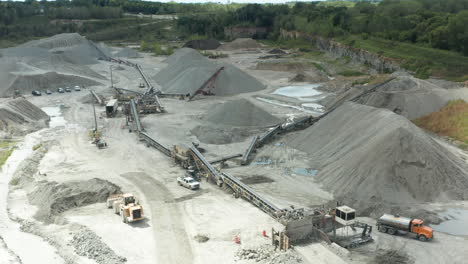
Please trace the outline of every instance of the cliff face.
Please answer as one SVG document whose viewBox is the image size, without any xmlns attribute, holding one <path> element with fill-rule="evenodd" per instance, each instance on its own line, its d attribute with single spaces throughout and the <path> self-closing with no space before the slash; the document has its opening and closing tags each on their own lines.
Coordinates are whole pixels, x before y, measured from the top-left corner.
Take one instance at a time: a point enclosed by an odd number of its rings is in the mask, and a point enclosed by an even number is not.
<svg viewBox="0 0 468 264">
<path fill-rule="evenodd" d="M 341 57 L 345 56 L 351 58 L 355 62 L 356 62 L 368 65 L 379 72 L 394 71 L 400 70 L 400 68 L 396 62 L 389 58 L 375 54 L 365 50 L 358 48 L 354 48 L 343 44 L 333 40 L 321 37 L 315 36 L 310 35 L 305 33 L 294 31 L 288 31 L 281 29 L 280 33 L 282 38 L 302 38 L 310 41 L 312 45 L 316 45 L 319 50 L 332 54 L 334 56 Z"/>
</svg>

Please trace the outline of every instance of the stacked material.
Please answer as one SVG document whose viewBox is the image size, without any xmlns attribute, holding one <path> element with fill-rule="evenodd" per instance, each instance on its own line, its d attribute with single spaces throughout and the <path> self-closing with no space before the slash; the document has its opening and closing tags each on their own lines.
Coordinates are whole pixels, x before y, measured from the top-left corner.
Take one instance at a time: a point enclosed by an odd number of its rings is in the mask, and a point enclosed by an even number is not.
<svg viewBox="0 0 468 264">
<path fill-rule="evenodd" d="M 222 67 L 224 67 L 217 79 L 215 85 L 214 94 L 222 96 L 231 95 L 262 90 L 266 87 L 253 77 L 234 66 L 227 64 L 220 65 L 210 61 L 193 49 L 184 48 L 179 50 L 174 54 L 167 58 L 166 62 L 168 66 L 159 72 L 154 78 L 161 86 L 163 91 L 167 93 L 186 94 L 193 94 L 212 76 Z"/>
<path fill-rule="evenodd" d="M 49 88 L 54 88 L 69 81 L 76 83 L 68 83 L 68 85 L 93 85 L 98 83 L 90 81 L 88 78 L 99 79 L 106 79 L 90 68 L 90 65 L 97 63 L 99 58 L 106 58 L 109 52 L 101 45 L 97 45 L 77 34 L 60 34 L 50 38 L 28 42 L 17 47 L 5 49 L 1 50 L 2 58 L 0 61 L 0 80 L 3 85 L 0 91 L 0 95 L 12 95 L 15 89 L 19 89 L 22 93 L 31 91 L 32 89 Z M 68 75 L 77 75 L 75 79 Z M 60 81 L 63 76 L 64 81 Z M 41 83 L 36 85 L 35 82 Z"/>
<path fill-rule="evenodd" d="M 77 85 L 86 86 L 91 86 L 98 85 L 99 83 L 90 79 L 78 76 L 73 75 L 69 75 L 59 74 L 55 72 L 49 72 L 42 74 L 29 74 L 19 75 L 15 76 L 14 80 L 8 89 L 9 90 L 0 91 L 0 95 L 8 96 L 14 94 L 15 89 L 25 93 L 30 92 L 34 90 L 48 90 L 46 89 L 54 90 L 61 87 L 64 88 L 67 86 L 73 86 Z"/>
<path fill-rule="evenodd" d="M 428 135 L 405 118 L 390 111 L 352 103 L 345 103 L 313 126 L 296 134 L 288 139 L 287 144 L 292 147 L 310 154 L 310 160 L 316 162 L 320 169 L 317 179 L 340 200 L 351 203 L 362 212 L 371 208 L 385 208 L 448 199 L 468 199 L 468 180 L 466 164 L 457 156 L 450 152 Z"/>
<path fill-rule="evenodd" d="M 193 40 L 189 41 L 184 44 L 184 47 L 201 50 L 213 50 L 218 48 L 221 44 L 217 40 L 213 39 L 203 39 L 201 40 Z"/>
<path fill-rule="evenodd" d="M 439 110 L 451 100 L 458 99 L 468 100 L 468 90 L 463 88 L 455 89 L 444 89 L 430 82 L 412 77 L 406 76 L 402 76 L 380 87 L 374 92 L 361 98 L 358 103 L 381 108 L 386 108 L 401 114 L 409 119 L 413 119 L 418 118 Z"/>
<path fill-rule="evenodd" d="M 221 50 L 228 51 L 243 49 L 253 49 L 262 48 L 262 46 L 254 40 L 250 38 L 239 38 L 231 42 L 222 45 L 217 49 Z"/>
<path fill-rule="evenodd" d="M 40 109 L 26 100 L 22 98 L 15 99 L 9 99 L 0 103 L 0 130 L 2 135 L 13 134 L 15 135 L 20 134 L 24 134 L 32 131 L 36 129 L 42 128 L 46 126 L 46 121 L 49 120 L 49 116 L 44 112 Z"/>
<path fill-rule="evenodd" d="M 218 105 L 208 112 L 205 118 L 205 120 L 214 124 L 218 125 L 234 127 L 267 127 L 276 125 L 282 122 L 281 120 L 273 116 L 269 113 L 246 99 L 239 99 L 237 100 L 229 101 Z"/>
<path fill-rule="evenodd" d="M 74 208 L 100 202 L 105 202 L 109 195 L 113 194 L 120 193 L 120 187 L 108 181 L 96 178 L 89 180 L 63 183 L 51 182 L 39 182 L 38 186 L 28 195 L 31 202 L 40 208 L 35 215 L 36 219 L 49 223 L 53 222 L 55 216 L 61 213 Z"/>
</svg>

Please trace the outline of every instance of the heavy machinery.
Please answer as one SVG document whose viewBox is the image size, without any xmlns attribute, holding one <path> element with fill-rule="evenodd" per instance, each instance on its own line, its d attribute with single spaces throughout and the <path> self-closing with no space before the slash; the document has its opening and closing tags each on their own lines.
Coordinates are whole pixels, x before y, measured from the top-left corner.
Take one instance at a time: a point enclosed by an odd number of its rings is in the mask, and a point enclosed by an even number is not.
<svg viewBox="0 0 468 264">
<path fill-rule="evenodd" d="M 191 154 L 191 149 L 187 146 L 184 144 L 180 144 L 178 145 L 174 145 L 173 147 L 172 156 L 176 164 L 180 164 L 182 168 L 187 169 L 193 164 L 193 158 Z"/>
<path fill-rule="evenodd" d="M 145 219 L 144 218 L 143 213 L 143 208 L 136 199 L 133 194 L 129 193 L 124 194 L 120 194 L 112 195 L 107 199 L 107 207 L 113 209 L 115 213 L 121 216 L 124 223 L 129 223 Z"/>
<path fill-rule="evenodd" d="M 416 235 L 417 239 L 424 242 L 433 239 L 433 231 L 430 227 L 423 225 L 423 220 L 404 217 L 398 215 L 384 214 L 378 219 L 377 223 L 377 227 L 380 232 L 387 233 L 393 235 L 397 234 L 400 231 L 407 233 L 412 233 Z"/>
</svg>

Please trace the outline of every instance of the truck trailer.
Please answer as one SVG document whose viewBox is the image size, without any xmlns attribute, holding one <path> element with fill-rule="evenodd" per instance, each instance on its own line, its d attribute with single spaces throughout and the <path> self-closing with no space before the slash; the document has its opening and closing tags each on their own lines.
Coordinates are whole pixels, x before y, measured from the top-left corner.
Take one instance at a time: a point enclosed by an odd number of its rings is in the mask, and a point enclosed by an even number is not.
<svg viewBox="0 0 468 264">
<path fill-rule="evenodd" d="M 117 111 L 118 105 L 118 100 L 116 99 L 112 99 L 108 101 L 106 105 L 106 116 L 109 117 L 113 117 Z"/>
<path fill-rule="evenodd" d="M 423 220 L 417 219 L 413 219 L 396 215 L 384 214 L 378 219 L 377 224 L 378 229 L 380 232 L 387 233 L 393 235 L 400 231 L 411 233 L 415 234 L 419 240 L 424 242 L 433 239 L 433 231 L 430 227 L 423 225 Z"/>
</svg>

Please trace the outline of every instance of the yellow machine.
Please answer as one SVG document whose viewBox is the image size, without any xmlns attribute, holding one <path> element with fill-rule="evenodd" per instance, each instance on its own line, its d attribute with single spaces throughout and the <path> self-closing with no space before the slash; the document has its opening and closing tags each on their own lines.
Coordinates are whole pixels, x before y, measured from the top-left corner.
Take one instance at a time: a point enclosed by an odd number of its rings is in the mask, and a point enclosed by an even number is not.
<svg viewBox="0 0 468 264">
<path fill-rule="evenodd" d="M 113 209 L 115 213 L 121 216 L 124 223 L 129 223 L 145 219 L 144 218 L 143 213 L 143 208 L 136 199 L 133 194 L 128 193 L 124 194 L 120 194 L 112 195 L 107 199 L 107 207 Z"/>
</svg>

